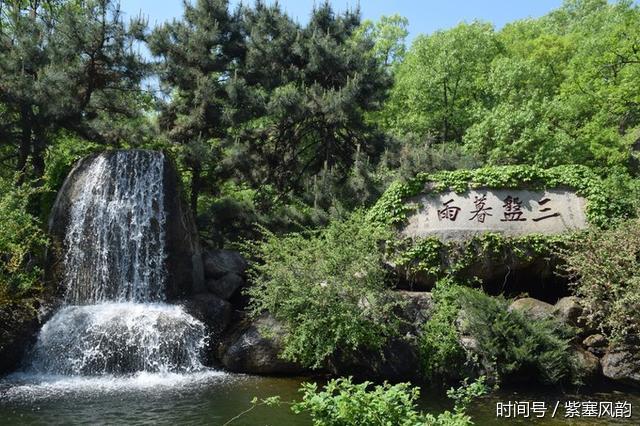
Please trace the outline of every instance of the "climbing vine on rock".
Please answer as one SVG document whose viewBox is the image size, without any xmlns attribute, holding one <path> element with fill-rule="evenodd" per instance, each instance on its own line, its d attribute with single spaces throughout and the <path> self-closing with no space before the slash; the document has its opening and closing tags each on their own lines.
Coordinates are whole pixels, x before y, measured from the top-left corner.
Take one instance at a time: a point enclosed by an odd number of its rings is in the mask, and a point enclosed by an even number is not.
<svg viewBox="0 0 640 426">
<path fill-rule="evenodd" d="M 540 191 L 553 188 L 569 188 L 587 200 L 586 213 L 589 224 L 599 228 L 605 228 L 618 221 L 636 215 L 632 194 L 633 182 L 627 175 L 616 175 L 603 179 L 588 167 L 579 165 L 567 165 L 546 169 L 528 165 L 509 166 L 488 167 L 472 170 L 441 171 L 429 174 L 423 173 L 406 182 L 399 181 L 391 185 L 368 214 L 368 220 L 393 226 L 401 226 L 416 207 L 410 202 L 411 198 L 424 193 L 436 194 L 451 191 L 459 193 L 478 188 L 497 189 L 524 189 Z M 580 232 L 557 235 L 532 234 L 518 237 L 506 236 L 499 233 L 485 233 L 460 242 L 444 242 L 435 236 L 414 240 L 408 238 L 389 241 L 388 248 L 391 262 L 410 275 L 420 274 L 428 281 L 434 282 L 446 276 L 457 276 L 479 262 L 491 260 L 513 264 L 521 264 L 542 258 L 550 259 L 570 242 L 579 237 Z"/>
<path fill-rule="evenodd" d="M 403 223 L 414 207 L 408 202 L 410 198 L 423 193 L 440 193 L 448 191 L 459 193 L 478 188 L 499 189 L 518 189 L 541 190 L 562 187 L 573 189 L 578 195 L 587 198 L 586 214 L 590 224 L 599 227 L 606 227 L 613 218 L 626 218 L 634 216 L 634 207 L 630 193 L 631 179 L 626 176 L 615 175 L 603 180 L 590 168 L 580 165 L 566 165 L 545 169 L 530 165 L 513 165 L 511 166 L 497 166 L 468 170 L 443 171 L 432 173 L 421 173 L 414 178 L 405 182 L 398 181 L 391 185 L 369 213 L 369 218 L 376 221 L 397 225 Z"/>
</svg>

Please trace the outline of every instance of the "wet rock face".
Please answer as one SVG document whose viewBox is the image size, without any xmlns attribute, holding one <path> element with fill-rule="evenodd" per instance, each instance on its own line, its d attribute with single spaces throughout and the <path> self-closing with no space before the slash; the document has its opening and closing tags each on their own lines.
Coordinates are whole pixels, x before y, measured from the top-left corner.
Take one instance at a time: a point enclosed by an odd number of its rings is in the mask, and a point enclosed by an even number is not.
<svg viewBox="0 0 640 426">
<path fill-rule="evenodd" d="M 245 285 L 245 281 L 238 275 L 234 273 L 228 273 L 218 279 L 208 279 L 206 282 L 206 287 L 209 292 L 225 300 L 229 300 L 237 291 Z"/>
<path fill-rule="evenodd" d="M 228 250 L 215 249 L 217 250 L 205 250 L 202 255 L 202 261 L 204 270 L 205 284 L 206 291 L 225 300 L 229 300 L 238 308 L 245 306 L 248 300 L 241 291 L 246 285 L 245 277 L 248 266 L 248 262 L 239 252 Z"/>
<path fill-rule="evenodd" d="M 166 242 L 168 251 L 167 263 L 167 299 L 173 300 L 204 291 L 204 275 L 201 257 L 202 253 L 195 221 L 187 203 L 183 202 L 183 198 L 176 169 L 172 162 L 168 161 L 165 156 L 166 165 L 165 170 L 165 196 L 167 212 Z"/>
<path fill-rule="evenodd" d="M 233 309 L 230 303 L 214 295 L 208 294 L 199 294 L 184 302 L 185 309 L 192 315 L 207 325 L 209 331 L 213 333 L 214 338 L 218 336 L 228 328 L 232 318 Z"/>
<path fill-rule="evenodd" d="M 26 350 L 34 342 L 41 323 L 38 317 L 38 313 L 35 307 L 28 303 L 14 303 L 0 306 L 0 374 L 11 372 L 17 368 Z"/>
<path fill-rule="evenodd" d="M 139 224 L 141 230 L 145 225 L 149 232 L 162 232 L 163 253 L 160 258 L 164 259 L 163 288 L 160 299 L 171 301 L 185 298 L 204 290 L 203 271 L 200 246 L 194 220 L 186 204 L 182 202 L 182 195 L 176 170 L 173 164 L 163 153 L 143 150 L 114 150 L 88 156 L 79 161 L 67 177 L 58 194 L 50 216 L 49 227 L 53 242 L 48 258 L 47 276 L 49 280 L 57 286 L 64 282 L 65 255 L 69 249 L 67 234 L 70 226 L 79 219 L 71 216 L 75 206 L 86 201 L 87 196 L 93 193 L 95 198 L 90 201 L 96 204 L 103 192 L 113 199 L 114 215 L 127 224 L 126 218 L 133 215 L 133 211 L 142 205 L 136 198 L 127 204 L 126 194 L 117 194 L 123 183 L 139 182 L 147 167 L 154 167 L 160 178 L 153 182 L 155 194 L 144 194 L 149 210 L 162 219 L 161 225 L 155 218 L 148 225 Z M 91 249 L 96 245 L 87 243 L 86 252 L 90 261 L 90 256 L 95 256 Z M 101 212 L 106 210 L 86 208 L 86 213 Z M 128 276 L 136 274 L 135 267 L 123 273 Z M 111 232 L 102 232 L 112 238 L 116 235 Z M 126 242 L 119 241 L 121 246 L 125 246 Z M 104 203 L 110 205 L 111 198 Z M 139 238 L 131 234 L 129 238 Z M 66 288 L 60 288 L 61 294 Z M 90 242 L 88 237 L 82 239 Z M 150 246 L 145 243 L 140 246 Z"/>
</svg>

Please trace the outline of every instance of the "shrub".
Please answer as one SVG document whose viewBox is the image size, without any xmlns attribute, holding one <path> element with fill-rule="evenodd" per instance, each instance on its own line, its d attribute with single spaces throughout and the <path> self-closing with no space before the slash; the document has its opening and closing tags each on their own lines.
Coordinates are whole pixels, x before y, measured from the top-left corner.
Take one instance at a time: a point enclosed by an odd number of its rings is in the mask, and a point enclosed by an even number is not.
<svg viewBox="0 0 640 426">
<path fill-rule="evenodd" d="M 640 220 L 630 220 L 613 229 L 605 231 L 592 230 L 562 254 L 566 263 L 566 270 L 573 284 L 574 293 L 581 299 L 585 309 L 585 317 L 590 325 L 599 329 L 614 342 L 622 342 L 640 332 Z"/>
<path fill-rule="evenodd" d="M 301 402 L 283 402 L 278 395 L 262 399 L 254 397 L 249 408 L 224 423 L 227 426 L 259 406 L 277 406 L 281 404 L 290 404 L 293 412 L 297 414 L 308 413 L 315 426 L 359 426 L 363 425 L 380 426 L 466 426 L 474 424 L 465 412 L 473 400 L 484 395 L 488 392 L 484 376 L 470 384 L 465 380 L 459 388 L 452 388 L 446 393 L 455 403 L 453 412 L 446 411 L 437 415 L 416 411 L 416 404 L 421 390 L 406 383 L 391 385 L 387 382 L 372 387 L 371 381 L 355 385 L 350 378 L 339 378 L 330 380 L 321 391 L 316 383 L 303 383 L 299 391 L 304 394 Z"/>
<path fill-rule="evenodd" d="M 494 375 L 492 379 L 498 382 L 524 377 L 537 379 L 546 384 L 554 384 L 571 379 L 578 380 L 573 373 L 573 361 L 568 350 L 571 331 L 553 319 L 532 321 L 516 311 L 508 312 L 508 301 L 501 297 L 492 297 L 478 290 L 454 284 L 450 281 L 440 281 L 434 291 L 435 311 L 431 319 L 424 326 L 420 342 L 421 354 L 425 376 L 433 378 L 459 379 L 461 375 L 470 374 L 469 370 L 480 367 Z M 471 354 L 467 353 L 460 344 L 460 335 L 470 335 L 477 343 Z"/>
<path fill-rule="evenodd" d="M 477 349 L 481 359 L 493 364 L 498 381 L 513 379 L 536 379 L 545 384 L 555 384 L 572 379 L 572 361 L 569 345 L 571 331 L 552 318 L 539 320 L 528 319 L 518 311 L 508 311 L 509 302 L 501 297 L 491 297 L 478 290 L 465 289 L 460 293 L 464 319 L 461 327 L 463 331 L 477 340 Z"/>
<path fill-rule="evenodd" d="M 0 178 L 0 241 L 0 304 L 9 300 L 21 297 L 30 291 L 38 288 L 41 275 L 40 260 L 47 242 L 46 237 L 35 217 L 28 213 L 30 198 L 35 191 L 26 185 L 16 186 L 12 180 Z"/>
<path fill-rule="evenodd" d="M 397 330 L 398 322 L 393 312 L 398 303 L 385 283 L 385 271 L 383 267 L 383 252 L 380 242 L 389 237 L 385 228 L 366 222 L 362 213 L 357 212 L 345 221 L 334 221 L 325 229 L 313 232 L 287 234 L 281 237 L 263 229 L 264 240 L 247 246 L 249 253 L 257 259 L 251 272 L 253 284 L 247 292 L 251 297 L 251 309 L 253 316 L 267 311 L 284 324 L 288 332 L 284 340 L 283 357 L 316 368 L 326 365 L 329 358 L 334 355 L 345 356 L 361 348 L 378 348 Z"/>
<path fill-rule="evenodd" d="M 432 380 L 444 378 L 460 379 L 464 373 L 464 366 L 467 361 L 467 356 L 459 341 L 459 334 L 455 325 L 460 309 L 460 303 L 459 299 L 462 287 L 455 285 L 450 280 L 443 280 L 437 283 L 432 293 L 434 302 L 436 307 L 429 321 L 424 324 L 420 341 L 420 350 L 422 367 L 426 377 Z"/>
<path fill-rule="evenodd" d="M 301 390 L 303 394 L 302 401 L 295 403 L 291 409 L 296 413 L 308 412 L 316 426 L 397 425 L 424 425 L 461 426 L 474 424 L 465 412 L 468 405 L 473 399 L 487 393 L 483 378 L 469 385 L 465 383 L 461 388 L 449 390 L 448 395 L 456 401 L 454 412 L 446 411 L 437 415 L 419 412 L 415 407 L 420 393 L 418 387 L 411 387 L 409 383 L 401 383 L 393 385 L 386 383 L 374 386 L 369 382 L 354 384 L 349 377 L 331 380 L 319 391 L 316 383 L 303 383 Z"/>
</svg>

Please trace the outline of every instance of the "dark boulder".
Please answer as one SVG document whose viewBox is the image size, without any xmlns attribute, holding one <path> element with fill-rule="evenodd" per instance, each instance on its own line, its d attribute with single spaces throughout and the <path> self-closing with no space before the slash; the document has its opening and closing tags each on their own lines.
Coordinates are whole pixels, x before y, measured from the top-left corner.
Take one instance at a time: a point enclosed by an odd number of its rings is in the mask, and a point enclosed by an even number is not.
<svg viewBox="0 0 640 426">
<path fill-rule="evenodd" d="M 207 290 L 212 293 L 225 300 L 229 300 L 234 294 L 237 291 L 244 286 L 245 282 L 243 278 L 234 273 L 228 273 L 218 279 L 207 279 L 206 284 Z"/>
<path fill-rule="evenodd" d="M 218 279 L 229 273 L 233 273 L 237 275 L 243 275 L 248 266 L 247 262 L 241 254 L 237 252 L 228 250 L 210 250 L 203 253 L 204 274 L 206 278 L 211 278 Z"/>
<path fill-rule="evenodd" d="M 598 333 L 590 335 L 584 339 L 582 343 L 585 348 L 590 352 L 599 357 L 604 356 L 609 345 L 609 343 L 605 336 Z"/>
<path fill-rule="evenodd" d="M 601 360 L 603 375 L 609 379 L 633 386 L 640 387 L 640 351 L 638 347 L 634 346 L 617 346 L 619 347 L 610 348 Z"/>
<path fill-rule="evenodd" d="M 280 357 L 282 349 L 282 339 L 285 333 L 283 326 L 270 315 L 266 314 L 253 321 L 248 318 L 243 318 L 223 337 L 218 346 L 218 357 L 223 366 L 229 371 L 243 373 L 269 375 L 278 375 L 299 374 L 306 371 L 303 367 L 295 363 L 285 360 Z"/>
<path fill-rule="evenodd" d="M 575 346 L 571 348 L 571 352 L 573 361 L 573 367 L 576 375 L 583 383 L 591 383 L 600 377 L 601 367 L 599 358 L 592 353 L 579 346 Z"/>
<path fill-rule="evenodd" d="M 0 374 L 10 372 L 16 369 L 28 348 L 35 342 L 41 323 L 39 317 L 38 307 L 37 303 L 31 303 L 23 302 L 0 305 Z"/>
<path fill-rule="evenodd" d="M 199 294 L 183 303 L 187 312 L 207 325 L 208 329 L 216 335 L 219 335 L 227 329 L 231 321 L 233 311 L 230 303 L 214 295 L 208 294 Z"/>
</svg>

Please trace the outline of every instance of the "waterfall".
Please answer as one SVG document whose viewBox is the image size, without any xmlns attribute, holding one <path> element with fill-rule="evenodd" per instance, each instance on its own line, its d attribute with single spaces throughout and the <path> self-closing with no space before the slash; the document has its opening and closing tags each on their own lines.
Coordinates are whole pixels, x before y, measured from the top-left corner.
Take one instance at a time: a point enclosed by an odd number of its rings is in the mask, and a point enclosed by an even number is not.
<svg viewBox="0 0 640 426">
<path fill-rule="evenodd" d="M 164 290 L 165 230 L 165 213 L 163 183 L 164 157 L 158 152 L 137 150 L 133 151 L 116 151 L 114 155 L 96 157 L 88 171 L 84 191 L 80 193 L 71 208 L 70 221 L 65 238 L 66 253 L 64 259 L 65 302 L 79 304 L 109 301 L 126 301 L 145 302 L 162 300 Z"/>
<path fill-rule="evenodd" d="M 30 357 L 30 371 L 40 374 L 73 375 L 113 375 L 138 373 L 181 373 L 201 370 L 200 354 L 206 342 L 206 332 L 204 324 L 185 312 L 181 306 L 165 304 L 166 257 L 164 169 L 166 160 L 161 152 L 131 150 L 103 153 L 91 159 L 84 173 L 79 189 L 74 191 L 68 214 L 69 219 L 64 240 L 63 270 L 64 304 L 42 328 Z"/>
</svg>

